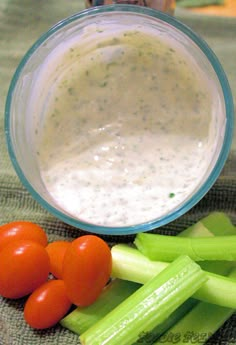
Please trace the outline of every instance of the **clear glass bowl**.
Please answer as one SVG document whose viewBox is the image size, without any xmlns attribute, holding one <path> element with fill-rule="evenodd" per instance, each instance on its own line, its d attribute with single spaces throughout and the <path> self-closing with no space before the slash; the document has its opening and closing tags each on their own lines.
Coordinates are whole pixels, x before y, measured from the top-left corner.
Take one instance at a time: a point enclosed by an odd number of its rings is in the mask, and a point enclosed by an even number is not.
<svg viewBox="0 0 236 345">
<path fill-rule="evenodd" d="M 154 229 L 167 224 L 184 214 L 200 201 L 212 186 L 218 177 L 224 165 L 230 150 L 233 132 L 234 107 L 230 88 L 225 74 L 216 56 L 202 38 L 195 34 L 192 30 L 172 16 L 149 8 L 129 5 L 111 5 L 87 9 L 61 21 L 39 38 L 22 59 L 13 77 L 7 97 L 5 113 L 5 129 L 9 153 L 14 167 L 22 183 L 42 206 L 56 217 L 73 226 L 93 233 L 113 235 L 133 234 Z M 50 69 L 46 68 L 46 75 L 44 66 L 52 52 L 60 47 L 65 48 L 69 40 L 77 35 L 90 24 L 98 25 L 102 21 L 110 25 L 118 23 L 128 27 L 133 24 L 149 27 L 164 37 L 169 38 L 185 51 L 201 69 L 207 78 L 210 78 L 214 86 L 215 103 L 217 135 L 215 139 L 215 148 L 206 171 L 201 181 L 190 195 L 178 205 L 163 215 L 138 224 L 135 220 L 133 224 L 115 226 L 111 224 L 107 226 L 90 223 L 71 215 L 61 207 L 57 203 L 49 193 L 42 179 L 37 157 L 36 132 L 41 125 L 41 119 L 45 110 L 45 104 L 39 98 L 46 97 L 50 92 L 45 83 L 46 78 L 52 78 Z"/>
</svg>

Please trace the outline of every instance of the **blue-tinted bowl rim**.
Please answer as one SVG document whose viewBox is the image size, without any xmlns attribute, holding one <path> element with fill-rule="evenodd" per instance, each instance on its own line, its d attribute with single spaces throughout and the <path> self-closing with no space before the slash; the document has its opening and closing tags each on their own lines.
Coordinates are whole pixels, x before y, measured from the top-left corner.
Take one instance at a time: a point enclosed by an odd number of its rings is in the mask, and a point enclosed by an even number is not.
<svg viewBox="0 0 236 345">
<path fill-rule="evenodd" d="M 24 185 L 35 199 L 40 204 L 49 212 L 62 221 L 74 227 L 93 233 L 107 235 L 122 235 L 135 234 L 139 232 L 146 232 L 165 225 L 175 220 L 187 212 L 197 204 L 205 195 L 213 185 L 219 176 L 226 162 L 230 150 L 233 137 L 234 117 L 234 109 L 232 93 L 225 73 L 216 55 L 205 41 L 188 27 L 177 19 L 165 13 L 145 7 L 134 5 L 109 5 L 90 8 L 77 13 L 59 22 L 41 36 L 26 53 L 19 64 L 12 79 L 7 96 L 5 110 L 5 132 L 9 154 L 14 168 L 23 185 Z M 130 12 L 150 16 L 161 20 L 181 31 L 191 39 L 202 51 L 208 59 L 218 77 L 222 90 L 225 102 L 226 114 L 226 124 L 224 140 L 220 154 L 214 168 L 205 182 L 193 196 L 181 206 L 172 213 L 158 219 L 143 223 L 129 226 L 117 227 L 110 227 L 91 224 L 73 218 L 64 214 L 45 201 L 27 180 L 17 160 L 11 138 L 10 131 L 10 125 L 11 119 L 10 115 L 11 105 L 15 87 L 20 77 L 22 70 L 27 63 L 33 53 L 53 34 L 65 26 L 75 21 L 84 17 L 106 12 L 115 12 L 113 11 Z"/>
</svg>

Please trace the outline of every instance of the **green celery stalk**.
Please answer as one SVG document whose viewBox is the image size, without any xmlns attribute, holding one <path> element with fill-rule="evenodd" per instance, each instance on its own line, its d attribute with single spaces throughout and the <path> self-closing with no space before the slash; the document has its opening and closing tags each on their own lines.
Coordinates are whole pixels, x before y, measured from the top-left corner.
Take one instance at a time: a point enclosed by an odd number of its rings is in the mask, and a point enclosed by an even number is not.
<svg viewBox="0 0 236 345">
<path fill-rule="evenodd" d="M 162 336 L 159 339 L 154 345 L 162 344 L 171 345 L 173 344 L 173 337 L 177 341 L 178 345 L 189 345 L 193 344 L 200 345 L 204 343 L 232 316 L 236 309 L 232 309 L 211 304 L 202 302 L 200 302 L 190 311 L 172 327 Z M 230 277 L 236 279 L 236 269 L 234 268 L 230 274 Z"/>
<path fill-rule="evenodd" d="M 134 345 L 142 344 L 143 345 L 147 345 L 154 344 L 152 343 L 167 331 L 180 320 L 196 305 L 197 305 L 198 301 L 192 298 L 188 298 L 185 302 L 180 305 L 177 309 L 168 316 L 168 318 L 161 323 L 156 326 L 149 332 L 144 332 L 144 335 L 140 334 L 139 337 L 138 341 L 133 344 Z"/>
<path fill-rule="evenodd" d="M 132 247 L 126 244 L 116 244 L 111 248 L 112 260 L 112 270 L 111 277 L 136 282 L 142 284 L 146 283 L 150 279 L 155 275 L 159 273 L 165 269 L 169 264 L 169 263 L 158 261 L 153 261 L 148 258 L 135 248 Z"/>
<path fill-rule="evenodd" d="M 138 288 L 140 284 L 135 283 L 125 280 L 115 279 L 108 285 L 105 288 L 97 301 L 90 306 L 83 308 L 78 307 L 60 321 L 61 325 L 77 334 L 81 334 L 103 317 L 120 303 Z M 166 331 L 188 312 L 197 302 L 197 300 L 189 299 L 184 303 L 175 311 L 171 314 L 169 318 L 155 329 L 153 333 L 157 336 L 155 339 Z M 178 236 L 213 236 L 213 234 L 205 227 L 201 221 L 200 221 L 189 228 L 181 232 Z M 151 344 L 145 335 L 142 340 L 142 345 Z M 226 218 L 221 220 L 226 224 Z M 212 218 L 211 214 L 205 218 Z"/>
<path fill-rule="evenodd" d="M 203 217 L 202 219 L 178 234 L 178 236 L 193 237 L 205 237 L 216 236 L 235 235 L 236 233 L 236 227 L 232 224 L 231 220 L 225 213 L 221 212 L 212 212 L 207 216 Z"/>
<path fill-rule="evenodd" d="M 147 256 L 152 260 L 157 260 L 170 262 L 182 254 L 187 255 L 195 261 L 214 260 L 236 261 L 236 235 L 211 237 L 189 238 L 163 235 L 148 233 L 140 233 L 136 235 L 134 243 L 138 249 L 146 256 Z"/>
<path fill-rule="evenodd" d="M 84 332 L 96 322 L 102 318 L 136 289 L 141 285 L 124 280 L 116 279 L 106 286 L 101 295 L 95 303 L 85 308 L 78 307 L 64 318 L 60 322 L 62 326 L 72 331 L 77 334 L 80 334 Z M 219 212 L 213 212 L 188 228 L 178 234 L 178 236 L 199 237 L 210 237 L 214 235 L 220 235 L 223 229 L 223 235 L 234 235 L 236 230 L 229 218 L 226 214 Z M 190 298 L 179 307 L 162 323 L 153 329 L 152 334 L 145 334 L 136 344 L 148 345 L 158 338 L 177 322 L 199 302 L 196 299 Z M 200 262 L 200 266 L 206 270 L 221 274 L 226 274 L 233 265 L 229 262 L 220 262 L 206 261 L 204 262 Z"/>
<path fill-rule="evenodd" d="M 152 261 L 149 259 L 136 249 L 124 244 L 119 244 L 112 247 L 112 257 L 113 261 L 112 270 L 112 277 L 133 281 L 141 284 L 145 283 L 154 276 L 159 273 L 167 267 L 170 263 L 156 261 Z M 222 306 L 236 309 L 236 282 L 228 277 L 224 277 L 207 271 L 208 281 L 201 286 L 199 290 L 195 293 L 193 297 L 200 300 L 210 303 L 217 304 Z"/>
<path fill-rule="evenodd" d="M 207 237 L 227 235 L 228 236 L 232 235 L 236 235 L 236 227 L 232 224 L 231 220 L 225 213 L 221 212 L 211 212 L 210 214 L 204 217 L 199 221 L 178 234 L 178 236 L 183 237 Z M 230 271 L 234 263 L 227 261 L 210 261 L 206 260 L 204 261 L 198 262 L 202 269 L 207 271 L 216 273 L 222 275 L 227 275 Z"/>
<path fill-rule="evenodd" d="M 177 236 L 184 237 L 208 237 L 224 235 L 235 235 L 236 231 L 236 227 L 232 223 L 229 217 L 225 213 L 219 212 L 212 212 L 207 216 L 203 218 L 199 221 L 178 234 Z M 172 327 L 182 319 L 195 305 L 200 304 L 208 306 L 213 306 L 213 305 L 205 302 L 200 302 L 196 299 L 190 298 L 173 313 L 160 325 L 154 328 L 150 335 L 144 335 L 143 339 L 140 339 L 139 344 L 145 345 L 149 345 L 151 339 L 151 343 L 158 338 Z M 202 269 L 219 274 L 224 275 L 228 274 L 233 265 L 232 262 L 226 261 L 204 261 L 198 263 Z M 227 317 L 229 309 L 231 311 L 234 309 L 231 309 L 214 305 L 218 309 L 222 308 L 222 313 L 224 316 L 224 310 L 228 311 L 222 319 L 223 321 Z M 173 332 L 168 335 L 166 339 L 170 339 Z M 195 322 L 198 323 L 198 319 L 196 317 Z M 173 343 L 173 337 L 172 340 Z"/>
<path fill-rule="evenodd" d="M 207 216 L 202 218 L 201 220 L 189 227 L 185 230 L 178 234 L 178 237 L 198 237 L 206 238 L 204 237 L 223 236 L 236 235 L 236 227 L 232 223 L 229 217 L 225 213 L 221 212 L 212 212 Z M 146 235 L 154 235 L 152 234 L 142 234 L 139 236 Z M 178 253 L 182 254 L 181 248 Z M 187 248 L 191 251 L 193 251 L 192 248 Z M 177 238 L 172 236 L 172 240 Z M 179 250 L 176 247 L 175 245 L 175 250 Z M 213 265 L 209 264 L 209 268 Z M 168 261 L 165 258 L 164 261 Z M 192 254 L 195 255 L 195 253 Z"/>
<path fill-rule="evenodd" d="M 215 274 L 220 275 L 227 276 L 231 270 L 235 265 L 235 262 L 233 261 L 200 261 L 202 262 L 198 262 L 198 263 L 201 267 L 203 270 L 213 273 L 217 273 Z"/>
<path fill-rule="evenodd" d="M 177 236 L 180 237 L 192 237 L 190 238 L 199 237 L 213 237 L 214 235 L 210 228 L 207 228 L 202 222 L 202 220 L 201 220 L 179 233 L 178 234 Z"/>
<path fill-rule="evenodd" d="M 235 226 L 231 222 L 230 218 L 224 213 L 220 212 L 213 212 L 188 228 L 178 234 L 177 236 L 184 237 L 209 237 L 223 235 L 235 235 L 236 231 Z M 199 303 L 209 305 L 209 303 L 201 302 L 195 299 L 190 298 L 183 304 L 172 313 L 164 322 L 153 329 L 150 335 L 145 334 L 143 338 L 138 343 L 144 345 L 148 345 L 158 338 L 186 315 L 193 307 Z M 202 269 L 219 274 L 225 275 L 229 273 L 229 272 L 232 267 L 232 262 L 224 261 L 204 261 L 199 263 Z M 227 308 L 221 307 L 216 307 L 229 310 L 233 310 Z"/>
<path fill-rule="evenodd" d="M 138 340 L 141 334 L 149 332 L 158 324 L 164 321 L 171 313 L 194 293 L 198 290 L 201 285 L 207 280 L 207 276 L 196 263 L 186 256 L 182 256 L 178 258 L 159 274 L 156 275 L 98 322 L 80 336 L 81 345 L 118 345 L 122 344 L 131 345 Z"/>
<path fill-rule="evenodd" d="M 207 216 L 201 219 L 201 221 L 202 225 L 208 229 L 216 236 L 235 235 L 236 231 L 236 226 L 232 224 L 231 220 L 225 213 L 221 212 L 212 212 Z"/>
<path fill-rule="evenodd" d="M 91 305 L 82 308 L 78 307 L 60 321 L 60 324 L 64 327 L 74 332 L 74 333 L 81 334 L 102 318 L 108 313 L 139 288 L 140 284 L 124 280 L 114 279 L 104 288 L 101 294 L 97 300 Z"/>
</svg>

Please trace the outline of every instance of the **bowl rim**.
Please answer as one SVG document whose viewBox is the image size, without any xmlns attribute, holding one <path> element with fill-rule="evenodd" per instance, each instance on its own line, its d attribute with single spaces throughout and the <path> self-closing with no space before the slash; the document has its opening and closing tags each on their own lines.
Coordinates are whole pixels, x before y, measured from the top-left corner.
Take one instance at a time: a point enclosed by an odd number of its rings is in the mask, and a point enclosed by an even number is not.
<svg viewBox="0 0 236 345">
<path fill-rule="evenodd" d="M 168 224 L 186 213 L 196 205 L 205 195 L 211 188 L 216 181 L 222 170 L 229 154 L 233 138 L 234 118 L 234 108 L 232 92 L 226 75 L 216 55 L 203 38 L 196 33 L 189 27 L 171 15 L 149 8 L 136 5 L 119 4 L 93 7 L 92 7 L 79 12 L 60 21 L 39 37 L 22 58 L 12 78 L 7 95 L 5 106 L 5 133 L 9 155 L 15 170 L 20 180 L 24 186 L 30 193 L 35 200 L 54 216 L 64 222 L 76 228 L 93 233 L 105 235 L 129 235 L 152 230 Z M 225 104 L 226 120 L 224 138 L 219 156 L 212 170 L 202 186 L 187 200 L 178 207 L 175 208 L 173 212 L 152 220 L 139 224 L 124 226 L 107 226 L 92 224 L 81 220 L 77 220 L 71 216 L 64 214 L 59 210 L 49 204 L 35 189 L 29 182 L 25 176 L 23 171 L 17 160 L 14 150 L 14 146 L 11 137 L 11 105 L 14 94 L 14 91 L 23 69 L 36 50 L 51 36 L 56 32 L 69 24 L 88 16 L 95 16 L 100 14 L 109 12 L 122 13 L 126 12 L 132 15 L 142 15 L 149 16 L 153 19 L 159 19 L 170 25 L 184 34 L 198 46 L 210 63 L 215 73 L 221 87 Z"/>
</svg>

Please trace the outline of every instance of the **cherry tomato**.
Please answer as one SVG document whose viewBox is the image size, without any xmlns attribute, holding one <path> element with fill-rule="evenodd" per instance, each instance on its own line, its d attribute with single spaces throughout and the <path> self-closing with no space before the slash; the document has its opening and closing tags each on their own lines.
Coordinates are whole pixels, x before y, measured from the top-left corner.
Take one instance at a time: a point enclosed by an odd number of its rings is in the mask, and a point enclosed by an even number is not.
<svg viewBox="0 0 236 345">
<path fill-rule="evenodd" d="M 63 280 L 50 280 L 42 285 L 33 292 L 29 297 L 26 302 L 24 309 L 24 317 L 27 323 L 32 327 L 38 329 L 43 329 L 48 328 L 53 326 L 61 320 L 66 314 L 69 310 L 72 304 L 71 303 L 67 296 L 65 286 Z"/>
<path fill-rule="evenodd" d="M 65 253 L 71 243 L 66 241 L 55 241 L 47 245 L 46 249 L 48 253 L 50 260 L 50 272 L 57 278 L 62 279 L 62 266 L 64 258 Z"/>
<path fill-rule="evenodd" d="M 27 240 L 31 240 L 40 244 L 43 246 L 46 246 L 48 242 L 46 233 L 45 232 L 39 225 L 26 221 L 17 221 L 9 223 L 0 226 L 0 251 L 8 244 L 13 241 L 22 239 Z"/>
<path fill-rule="evenodd" d="M 48 254 L 45 248 L 36 242 L 25 240 L 19 240 L 8 244 L 0 253 L 0 295 L 7 298 L 20 298 L 29 294 L 30 293 L 47 280 L 50 266 L 50 262 Z"/>
<path fill-rule="evenodd" d="M 73 303 L 78 306 L 87 306 L 95 301 L 108 281 L 111 273 L 111 252 L 109 246 L 100 238 L 94 235 L 84 235 L 71 242 L 71 244 L 65 254 L 63 265 L 63 279 L 65 283 L 67 294 Z"/>
</svg>

